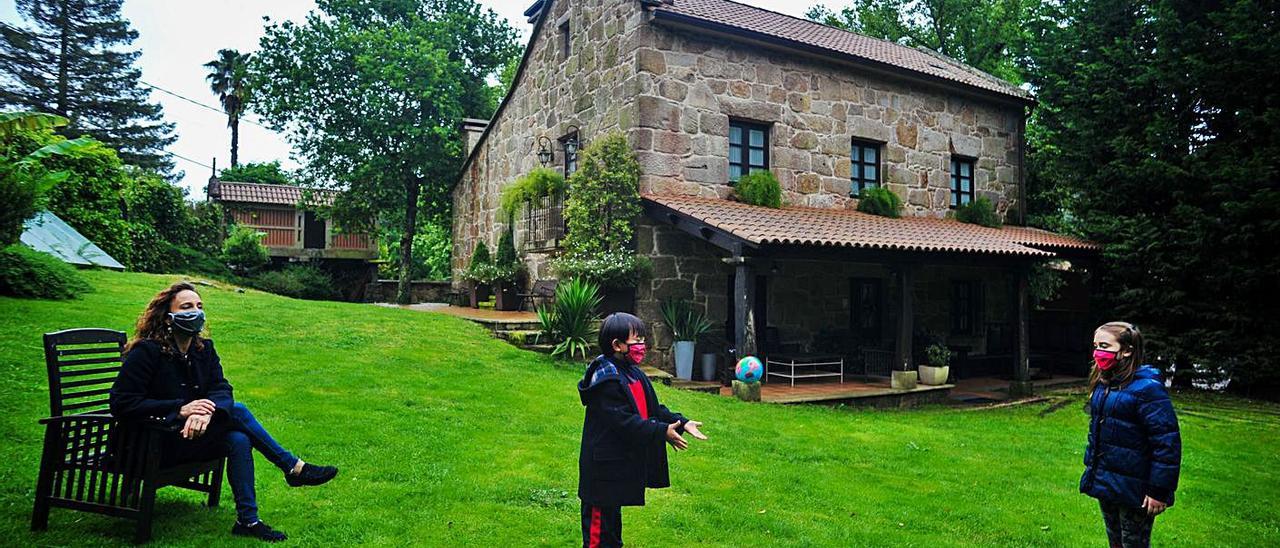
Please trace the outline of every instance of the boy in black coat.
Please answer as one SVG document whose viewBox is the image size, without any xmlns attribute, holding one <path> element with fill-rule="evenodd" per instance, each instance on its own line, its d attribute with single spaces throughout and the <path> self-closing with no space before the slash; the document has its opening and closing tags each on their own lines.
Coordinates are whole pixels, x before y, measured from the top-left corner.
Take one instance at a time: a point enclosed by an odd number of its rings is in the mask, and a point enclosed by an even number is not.
<svg viewBox="0 0 1280 548">
<path fill-rule="evenodd" d="M 579 462 L 579 497 L 582 502 L 583 547 L 622 547 L 621 506 L 644 506 L 644 488 L 664 488 L 669 486 L 667 455 L 662 444 L 669 443 L 677 450 L 687 449 L 688 443 L 681 434 L 686 432 L 698 439 L 707 439 L 699 430 L 701 423 L 689 420 L 661 405 L 651 384 L 638 365 L 644 358 L 646 327 L 638 317 L 624 313 L 615 313 L 605 319 L 599 333 L 600 355 L 590 364 L 578 386 L 581 402 L 586 407 Z"/>
</svg>

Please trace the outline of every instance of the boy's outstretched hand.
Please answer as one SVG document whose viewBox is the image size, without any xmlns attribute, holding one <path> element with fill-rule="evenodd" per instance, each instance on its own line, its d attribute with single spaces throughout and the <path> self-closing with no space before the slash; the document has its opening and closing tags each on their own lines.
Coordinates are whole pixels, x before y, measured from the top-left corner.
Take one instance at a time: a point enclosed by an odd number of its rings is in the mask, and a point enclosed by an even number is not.
<svg viewBox="0 0 1280 548">
<path fill-rule="evenodd" d="M 700 432 L 700 427 L 702 423 L 698 421 L 694 421 L 690 420 L 685 422 L 684 427 L 685 431 L 690 434 L 695 438 L 701 440 L 708 440 L 707 436 Z"/>
<path fill-rule="evenodd" d="M 678 451 L 686 449 L 688 446 L 688 441 L 683 438 L 678 432 L 677 430 L 680 426 L 679 422 L 669 424 L 666 433 L 666 440 Z"/>
</svg>

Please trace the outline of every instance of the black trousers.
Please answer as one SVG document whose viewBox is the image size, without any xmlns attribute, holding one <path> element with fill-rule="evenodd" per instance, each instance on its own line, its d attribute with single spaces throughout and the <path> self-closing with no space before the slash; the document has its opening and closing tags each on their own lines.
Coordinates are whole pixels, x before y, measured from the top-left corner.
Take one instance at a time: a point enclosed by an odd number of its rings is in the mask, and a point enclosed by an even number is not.
<svg viewBox="0 0 1280 548">
<path fill-rule="evenodd" d="M 1150 546 L 1150 538 L 1155 517 L 1149 515 L 1141 508 L 1136 509 L 1113 503 L 1099 501 L 1104 520 L 1110 548 L 1146 548 Z"/>
<path fill-rule="evenodd" d="M 582 502 L 582 531 L 584 548 L 622 548 L 622 532 L 621 507 L 616 506 L 610 507 L 592 506 Z"/>
</svg>

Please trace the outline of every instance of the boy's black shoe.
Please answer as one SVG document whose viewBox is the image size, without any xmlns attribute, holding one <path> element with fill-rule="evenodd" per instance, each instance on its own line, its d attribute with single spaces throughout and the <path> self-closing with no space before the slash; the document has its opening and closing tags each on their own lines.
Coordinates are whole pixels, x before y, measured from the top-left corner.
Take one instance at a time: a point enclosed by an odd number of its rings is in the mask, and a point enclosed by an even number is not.
<svg viewBox="0 0 1280 548">
<path fill-rule="evenodd" d="M 338 472 L 338 468 L 331 466 L 318 466 L 308 463 L 304 463 L 302 470 L 297 474 L 292 474 L 286 473 L 285 478 L 288 484 L 293 487 L 308 486 L 314 486 L 326 483 L 335 477 Z"/>
<path fill-rule="evenodd" d="M 244 525 L 237 521 L 232 529 L 232 535 L 252 537 L 267 542 L 279 542 L 287 539 L 287 535 L 283 532 L 276 530 L 272 528 L 264 522 L 260 520 L 251 525 Z"/>
</svg>

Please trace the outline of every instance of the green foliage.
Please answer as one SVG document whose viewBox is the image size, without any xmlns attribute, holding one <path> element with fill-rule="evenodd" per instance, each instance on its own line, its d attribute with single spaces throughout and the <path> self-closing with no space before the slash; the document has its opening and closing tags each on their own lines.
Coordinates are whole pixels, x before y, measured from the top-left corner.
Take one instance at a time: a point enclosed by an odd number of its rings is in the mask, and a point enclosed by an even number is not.
<svg viewBox="0 0 1280 548">
<path fill-rule="evenodd" d="M 1003 224 L 991 201 L 985 197 L 980 197 L 966 204 L 958 206 L 955 211 L 955 217 L 957 221 L 993 228 L 999 228 Z"/>
<path fill-rule="evenodd" d="M 769 170 L 755 170 L 740 178 L 734 186 L 734 190 L 740 201 L 753 205 L 774 208 L 781 208 L 781 186 L 775 176 Z"/>
<path fill-rule="evenodd" d="M 140 83 L 141 73 L 134 64 L 141 53 L 133 44 L 138 34 L 121 15 L 122 0 L 63 0 L 52 2 L 20 0 L 15 4 L 22 24 L 0 26 L 0 58 L 4 59 L 5 84 L 0 87 L 0 104 L 25 109 L 46 111 L 71 118 L 71 125 L 60 132 L 68 136 L 88 135 L 114 149 L 126 164 L 169 174 L 174 162 L 163 150 L 176 140 L 173 124 L 163 122 L 163 111 L 158 103 L 150 102 L 150 91 Z M 28 129 L 41 129 L 28 124 Z"/>
<path fill-rule="evenodd" d="M 488 284 L 495 281 L 495 268 L 487 246 L 482 240 L 476 244 L 466 273 L 467 279 L 482 284 Z"/>
<path fill-rule="evenodd" d="M 47 194 L 51 188 L 68 177 L 67 171 L 49 170 L 43 163 L 53 157 L 74 155 L 96 145 L 95 140 L 84 138 L 69 140 L 54 136 L 51 129 L 67 124 L 65 118 L 48 114 L 25 112 L 0 112 L 0 203 L 6 207 L 0 208 L 0 246 L 6 246 L 18 241 L 23 230 L 24 223 L 47 205 Z"/>
<path fill-rule="evenodd" d="M 316 266 L 306 265 L 289 265 L 282 269 L 262 272 L 250 279 L 249 284 L 254 288 L 276 294 L 295 298 L 313 300 L 337 300 L 341 298 L 339 291 L 335 288 L 332 277 L 327 273 Z"/>
<path fill-rule="evenodd" d="M 672 300 L 665 300 L 660 304 L 663 320 L 672 331 L 673 339 L 677 341 L 696 341 L 703 335 L 711 330 L 712 324 L 701 310 L 696 310 L 688 299 L 676 299 Z"/>
<path fill-rule="evenodd" d="M 651 261 L 646 257 L 636 255 L 633 251 L 625 250 L 608 251 L 588 256 L 564 255 L 555 262 L 556 273 L 565 278 L 582 278 L 607 288 L 623 288 L 634 287 L 650 273 L 652 268 Z"/>
<path fill-rule="evenodd" d="M 925 351 L 928 364 L 934 367 L 944 367 L 949 366 L 950 360 L 952 356 L 952 352 L 943 344 L 935 343 L 928 346 Z"/>
<path fill-rule="evenodd" d="M 597 332 L 597 322 L 599 318 L 595 310 L 602 300 L 597 284 L 574 278 L 559 283 L 556 288 L 555 302 L 549 312 L 540 307 L 538 313 L 540 322 L 544 322 L 544 331 L 549 332 L 556 343 L 552 356 L 572 358 L 579 355 L 585 359 L 590 352 Z M 550 324 L 550 329 L 546 329 L 546 324 Z"/>
<path fill-rule="evenodd" d="M 523 271 L 524 267 L 517 254 L 514 243 L 514 230 L 509 226 L 505 226 L 499 239 L 496 256 L 493 262 L 493 280 L 512 282 L 518 279 Z"/>
<path fill-rule="evenodd" d="M 625 137 L 615 131 L 595 140 L 582 151 L 578 170 L 570 177 L 565 210 L 568 232 L 564 239 L 565 253 L 553 265 L 561 277 L 572 278 L 580 277 L 606 287 L 632 287 L 646 274 L 650 265 L 646 259 L 637 257 L 630 247 L 634 232 L 634 221 L 642 214 L 638 187 L 639 165 Z"/>
<path fill-rule="evenodd" d="M 901 217 L 902 200 L 892 191 L 884 187 L 876 187 L 862 191 L 858 199 L 858 211 L 875 215 L 893 218 Z"/>
<path fill-rule="evenodd" d="M 1280 166 L 1280 78 L 1271 77 L 1280 63 L 1280 44 L 1275 31 L 1280 18 L 1272 3 L 1249 0 L 1190 3 L 1161 0 L 1143 4 L 1102 3 L 1075 0 L 1058 3 L 1053 17 L 1039 29 L 1033 83 L 1044 106 L 1036 109 L 1029 135 L 1029 191 L 1032 218 L 1048 227 L 1077 233 L 1104 245 L 1095 287 L 1102 288 L 1096 308 L 1142 327 L 1152 359 L 1232 369 L 1230 389 L 1260 397 L 1280 398 L 1280 370 L 1274 363 L 1280 344 L 1280 316 L 1273 296 L 1280 259 L 1274 248 L 1280 237 L 1280 186 L 1276 166 Z"/>
<path fill-rule="evenodd" d="M 370 2 L 363 0 L 325 0 L 301 22 L 269 20 L 251 64 L 254 110 L 276 126 L 288 128 L 287 137 L 316 180 L 346 191 L 335 202 L 331 217 L 345 230 L 367 229 L 375 219 L 383 226 L 398 225 L 401 236 L 418 234 L 418 219 L 447 226 L 451 207 L 450 187 L 458 179 L 464 148 L 458 128 L 464 116 L 488 119 L 494 110 L 489 81 L 518 51 L 516 31 L 494 12 L 470 0 L 428 0 L 416 2 Z M 409 246 L 399 246 L 402 281 L 412 277 L 412 238 Z M 407 284 L 396 301 L 408 301 Z"/>
<path fill-rule="evenodd" d="M 518 179 L 510 185 L 503 189 L 500 202 L 502 210 L 509 216 L 514 215 L 517 211 L 518 207 L 544 197 L 551 196 L 565 192 L 567 188 L 567 180 L 556 170 L 544 167 L 538 167 Z"/>
<path fill-rule="evenodd" d="M 418 231 L 413 238 L 410 277 L 414 280 L 446 280 L 451 278 L 452 237 L 447 227 L 434 222 L 418 223 Z M 380 265 L 380 276 L 390 279 L 397 279 L 401 274 L 399 249 L 400 233 L 394 226 L 381 232 L 380 245 L 380 258 L 386 262 Z"/>
<path fill-rule="evenodd" d="M 222 256 L 224 262 L 234 271 L 241 274 L 246 274 L 254 272 L 269 263 L 270 259 L 266 248 L 261 242 L 265 234 L 243 226 L 236 226 L 223 243 Z"/>
<path fill-rule="evenodd" d="M 238 166 L 239 121 L 251 99 L 251 90 L 249 86 L 249 54 L 243 54 L 233 49 L 222 49 L 217 52 L 218 57 L 204 65 L 210 72 L 206 75 L 211 91 L 219 96 L 219 100 L 228 118 L 228 126 L 231 130 L 231 142 L 230 155 L 232 168 Z"/>
<path fill-rule="evenodd" d="M 270 162 L 251 162 L 220 170 L 218 179 L 225 181 L 299 186 L 300 182 L 293 173 L 284 170 L 278 161 L 274 160 Z"/>
<path fill-rule="evenodd" d="M 1023 62 L 1037 37 L 1032 30 L 1045 11 L 1040 2 L 1025 1 L 955 0 L 855 0 L 850 6 L 842 8 L 838 13 L 823 5 L 812 6 L 805 16 L 811 20 L 912 47 L 927 48 L 1016 84 L 1024 80 Z"/>
<path fill-rule="evenodd" d="M 22 244 L 14 244 L 0 249 L 0 295 L 6 295 L 27 298 L 46 299 L 71 299 L 90 289 L 88 285 L 74 267 L 51 255 L 33 250 Z"/>
</svg>

